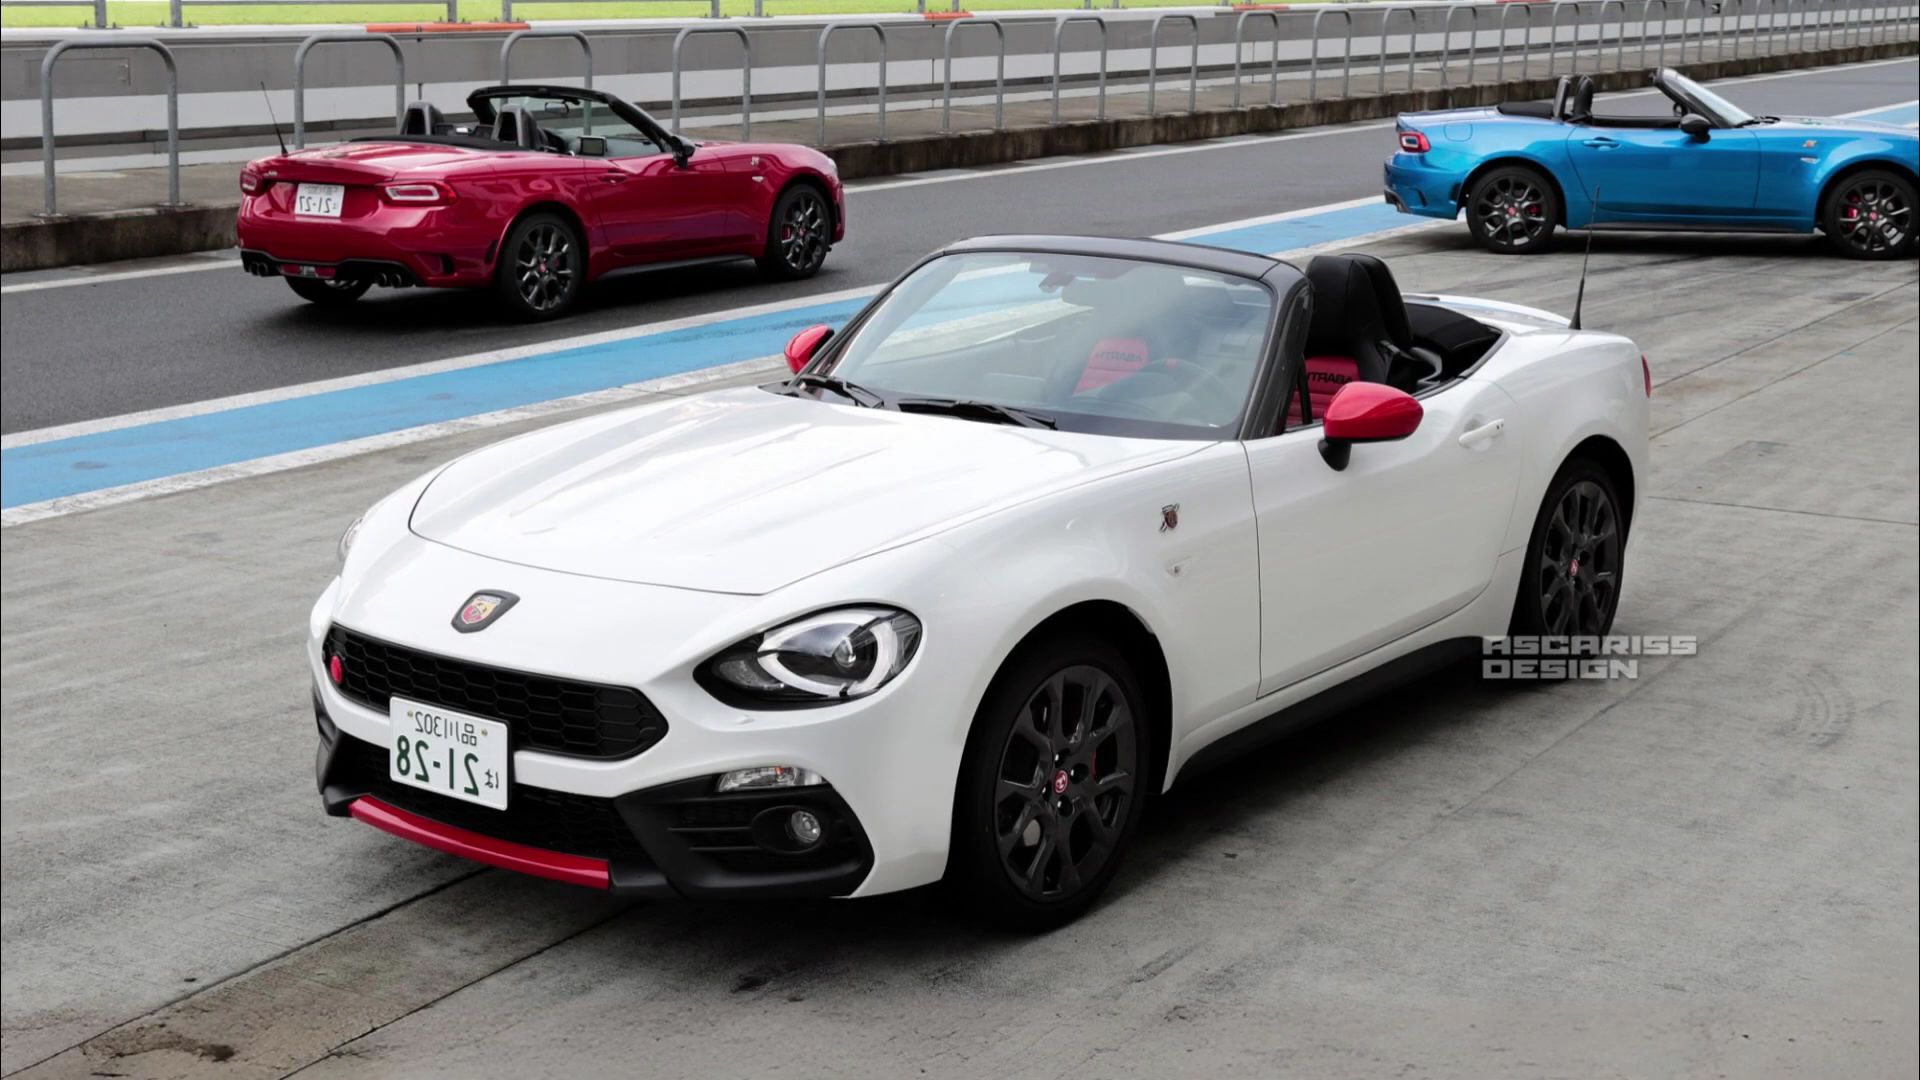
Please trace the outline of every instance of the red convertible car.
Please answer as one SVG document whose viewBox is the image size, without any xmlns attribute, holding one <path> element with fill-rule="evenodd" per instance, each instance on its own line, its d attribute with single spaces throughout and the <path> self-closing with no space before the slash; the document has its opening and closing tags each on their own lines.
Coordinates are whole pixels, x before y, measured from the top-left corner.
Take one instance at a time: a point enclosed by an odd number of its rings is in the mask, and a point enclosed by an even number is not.
<svg viewBox="0 0 1920 1080">
<path fill-rule="evenodd" d="M 772 278 L 811 277 L 844 232 L 844 195 L 832 159 L 808 147 L 781 144 L 697 143 L 665 130 L 645 112 L 605 93 L 565 87 L 504 85 L 478 89 L 467 98 L 476 122 L 455 127 L 426 102 L 408 106 L 398 135 L 372 137 L 255 160 L 243 168 L 237 229 L 244 267 L 256 276 L 282 276 L 299 296 L 319 304 L 350 303 L 374 285 L 491 288 L 507 313 L 529 321 L 560 316 L 576 303 L 585 283 L 614 272 L 751 258 Z"/>
</svg>

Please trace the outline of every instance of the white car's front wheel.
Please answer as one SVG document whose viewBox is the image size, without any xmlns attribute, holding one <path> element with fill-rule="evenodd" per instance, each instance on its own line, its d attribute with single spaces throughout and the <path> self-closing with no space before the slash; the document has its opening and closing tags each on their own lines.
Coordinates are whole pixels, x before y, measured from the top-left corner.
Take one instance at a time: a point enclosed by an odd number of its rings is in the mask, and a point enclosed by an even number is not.
<svg viewBox="0 0 1920 1080">
<path fill-rule="evenodd" d="M 994 921 L 1023 930 L 1042 930 L 1068 922 L 1086 909 L 1111 880 L 1140 815 L 1153 759 L 1143 693 L 1128 661 L 1119 648 L 1097 638 L 1074 635 L 1032 646 L 1015 657 L 995 680 L 977 717 L 962 770 L 948 878 L 967 895 L 973 908 Z"/>
</svg>

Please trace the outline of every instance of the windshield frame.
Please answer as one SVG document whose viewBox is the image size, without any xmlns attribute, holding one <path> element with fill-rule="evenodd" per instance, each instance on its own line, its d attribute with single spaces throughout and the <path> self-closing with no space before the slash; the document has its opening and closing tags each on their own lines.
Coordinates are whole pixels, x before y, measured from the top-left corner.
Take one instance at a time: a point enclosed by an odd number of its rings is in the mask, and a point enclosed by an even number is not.
<svg viewBox="0 0 1920 1080">
<path fill-rule="evenodd" d="M 986 254 L 1038 256 L 1055 255 L 1106 259 L 1195 271 L 1263 289 L 1269 298 L 1267 319 L 1255 355 L 1254 369 L 1235 417 L 1216 428 L 1204 428 L 1151 419 L 1044 410 L 1045 415 L 1057 422 L 1059 432 L 1209 443 L 1242 441 L 1263 407 L 1277 364 L 1276 353 L 1289 311 L 1288 297 L 1265 275 L 1255 277 L 1207 264 L 1206 259 L 1182 260 L 1086 251 L 1070 246 L 1055 248 L 1024 245 L 990 246 L 970 244 L 962 250 L 939 250 L 920 260 L 881 291 L 822 345 L 802 368 L 784 380 L 761 387 L 772 392 L 786 392 L 800 374 L 835 375 L 844 354 L 894 293 L 936 260 Z M 925 397 L 916 393 L 897 394 L 890 389 L 862 386 L 886 400 L 882 407 L 892 410 L 895 397 Z M 1028 404 L 977 399 L 1030 412 L 1041 411 Z M 1273 267 L 1287 266 L 1274 260 Z"/>
<path fill-rule="evenodd" d="M 1718 128 L 1735 128 L 1743 126 L 1757 118 L 1707 88 L 1673 69 L 1662 68 L 1656 74 L 1655 85 L 1676 104 L 1705 117 Z"/>
</svg>

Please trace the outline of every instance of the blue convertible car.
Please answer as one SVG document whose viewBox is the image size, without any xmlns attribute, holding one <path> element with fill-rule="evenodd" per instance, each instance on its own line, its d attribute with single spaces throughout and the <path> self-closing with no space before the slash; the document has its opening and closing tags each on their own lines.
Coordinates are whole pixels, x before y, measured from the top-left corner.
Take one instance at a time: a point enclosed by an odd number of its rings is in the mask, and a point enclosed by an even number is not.
<svg viewBox="0 0 1920 1080">
<path fill-rule="evenodd" d="M 1464 209 L 1472 236 L 1493 252 L 1532 253 L 1550 248 L 1556 227 L 1664 230 L 1822 232 L 1846 255 L 1863 258 L 1899 258 L 1913 254 L 1919 144 L 1914 130 L 1865 121 L 1752 116 L 1675 71 L 1655 71 L 1652 84 L 1672 102 L 1672 116 L 1606 116 L 1593 113 L 1594 83 L 1584 76 L 1562 78 L 1554 101 L 1507 103 L 1495 107 L 1401 114 L 1396 128 L 1400 150 L 1385 165 L 1386 200 L 1407 213 L 1453 220 Z"/>
</svg>

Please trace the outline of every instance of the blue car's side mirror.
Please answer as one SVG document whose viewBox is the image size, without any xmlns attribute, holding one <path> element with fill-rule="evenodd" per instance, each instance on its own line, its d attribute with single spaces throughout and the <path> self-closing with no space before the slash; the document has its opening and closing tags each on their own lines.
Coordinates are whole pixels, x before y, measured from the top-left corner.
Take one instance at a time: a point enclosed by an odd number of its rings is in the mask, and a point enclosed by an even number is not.
<svg viewBox="0 0 1920 1080">
<path fill-rule="evenodd" d="M 1679 129 L 1695 141 L 1702 142 L 1709 140 L 1712 123 L 1704 117 L 1697 114 L 1687 114 L 1681 118 Z"/>
</svg>

